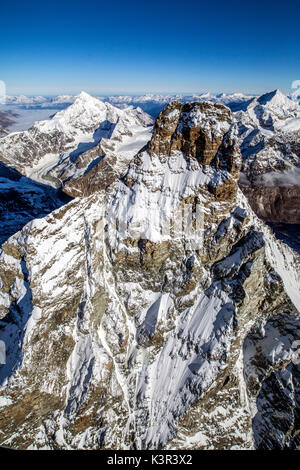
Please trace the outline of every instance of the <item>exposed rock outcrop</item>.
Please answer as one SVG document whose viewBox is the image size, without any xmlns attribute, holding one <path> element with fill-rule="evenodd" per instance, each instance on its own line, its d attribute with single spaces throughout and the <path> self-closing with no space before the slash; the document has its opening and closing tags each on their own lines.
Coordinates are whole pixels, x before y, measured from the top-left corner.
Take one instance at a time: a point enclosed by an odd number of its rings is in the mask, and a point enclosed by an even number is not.
<svg viewBox="0 0 300 470">
<path fill-rule="evenodd" d="M 157 119 L 154 127 L 153 134 L 149 147 L 149 154 L 170 155 L 171 152 L 178 150 L 183 152 L 188 159 L 198 160 L 201 165 L 210 165 L 216 157 L 219 148 L 223 139 L 224 135 L 229 129 L 232 124 L 232 117 L 230 110 L 221 105 L 213 105 L 209 103 L 188 103 L 183 105 L 177 102 L 171 102 L 160 114 Z"/>
<path fill-rule="evenodd" d="M 247 198 L 252 209 L 262 219 L 269 222 L 276 222 L 290 224 L 300 224 L 300 211 L 299 207 L 300 199 L 300 186 L 276 186 L 254 185 L 244 185 L 240 184 L 241 189 Z"/>
<path fill-rule="evenodd" d="M 268 228 L 255 216 L 238 187 L 239 169 L 241 160 L 233 117 L 227 108 L 208 104 L 183 106 L 173 103 L 158 117 L 151 143 L 133 159 L 124 178 L 87 197 L 79 198 L 42 219 L 33 221 L 4 244 L 1 255 L 1 320 L 0 339 L 7 341 L 7 365 L 0 367 L 0 444 L 19 448 L 80 449 L 210 448 L 219 449 L 279 447 L 295 447 L 297 430 L 288 425 L 293 415 L 291 407 L 286 410 L 286 418 L 277 421 L 275 433 L 270 414 L 279 411 L 281 387 L 275 388 L 273 399 L 265 406 L 270 367 L 280 376 L 282 363 L 295 378 L 294 363 L 299 356 L 294 330 L 299 323 L 300 293 L 299 256 L 274 238 Z M 279 317 L 294 328 L 283 328 L 279 347 L 276 333 L 269 336 L 267 359 L 257 365 L 257 353 L 271 322 Z M 284 386 L 289 394 L 289 378 L 284 375 Z M 267 444 L 263 437 L 265 431 L 271 436 Z M 256 331 L 265 331 L 257 340 Z"/>
</svg>

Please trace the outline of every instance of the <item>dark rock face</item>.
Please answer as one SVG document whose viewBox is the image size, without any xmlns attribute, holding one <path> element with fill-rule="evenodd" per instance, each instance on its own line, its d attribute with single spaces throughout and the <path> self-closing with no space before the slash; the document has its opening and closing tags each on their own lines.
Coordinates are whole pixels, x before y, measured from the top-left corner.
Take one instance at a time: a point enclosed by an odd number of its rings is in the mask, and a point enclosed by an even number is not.
<svg viewBox="0 0 300 470">
<path fill-rule="evenodd" d="M 84 197 L 89 196 L 95 192 L 100 190 L 105 189 L 111 184 L 118 179 L 119 175 L 115 167 L 117 159 L 114 155 L 111 155 L 101 160 L 93 166 L 93 168 L 80 178 L 74 178 L 64 184 L 63 191 L 67 194 L 74 197 L 82 196 Z"/>
<path fill-rule="evenodd" d="M 291 224 L 300 224 L 300 187 L 296 186 L 284 186 L 240 185 L 243 192 L 247 198 L 251 207 L 256 214 L 262 219 L 269 222 L 275 222 Z"/>
<path fill-rule="evenodd" d="M 257 400 L 258 408 L 258 412 L 253 421 L 253 428 L 257 449 L 264 450 L 296 450 L 300 444 L 300 437 L 299 433 L 300 421 L 300 365 L 296 363 L 290 363 L 285 369 L 273 371 L 263 384 Z M 274 432 L 269 432 L 271 428 Z"/>
<path fill-rule="evenodd" d="M 1 226 L 0 243 L 1 244 L 17 231 L 22 229 L 25 224 L 34 219 L 43 217 L 71 200 L 71 198 L 62 192 L 44 184 L 38 183 L 30 179 L 23 176 L 15 170 L 0 162 L 0 222 Z"/>
<path fill-rule="evenodd" d="M 0 138 L 5 136 L 9 133 L 8 132 L 3 126 L 0 126 Z"/>
<path fill-rule="evenodd" d="M 275 223 L 268 223 L 274 232 L 277 238 L 285 243 L 298 253 L 300 253 L 300 224 L 295 224 Z"/>
<path fill-rule="evenodd" d="M 244 344 L 245 377 L 249 392 L 249 398 L 255 405 L 255 414 L 252 422 L 253 432 L 256 448 L 262 450 L 278 449 L 283 450 L 290 450 L 299 448 L 299 435 L 300 417 L 299 413 L 300 395 L 300 367 L 297 350 L 299 343 L 299 315 L 290 315 L 285 312 L 268 319 L 262 328 L 254 328 L 249 334 Z M 270 346 L 273 336 L 278 344 L 285 344 L 281 349 L 277 347 L 270 355 Z M 282 350 L 287 346 L 291 349 L 287 350 L 282 355 Z"/>
<path fill-rule="evenodd" d="M 7 133 L 6 130 L 10 125 L 14 123 L 14 118 L 18 115 L 10 111 L 0 111 L 0 133 L 1 131 L 5 132 L 2 134 L 4 135 Z"/>
<path fill-rule="evenodd" d="M 162 111 L 156 120 L 152 138 L 148 146 L 148 154 L 153 155 L 161 155 L 163 159 L 171 155 L 175 150 L 182 151 L 189 164 L 198 163 L 200 167 L 210 167 L 228 172 L 221 185 L 212 181 L 208 186 L 209 191 L 214 195 L 217 200 L 231 200 L 236 196 L 237 187 L 235 179 L 239 176 L 241 165 L 241 158 L 235 137 L 235 129 L 233 123 L 233 117 L 229 109 L 222 105 L 209 103 L 188 103 L 183 105 L 177 102 L 172 102 Z"/>
</svg>

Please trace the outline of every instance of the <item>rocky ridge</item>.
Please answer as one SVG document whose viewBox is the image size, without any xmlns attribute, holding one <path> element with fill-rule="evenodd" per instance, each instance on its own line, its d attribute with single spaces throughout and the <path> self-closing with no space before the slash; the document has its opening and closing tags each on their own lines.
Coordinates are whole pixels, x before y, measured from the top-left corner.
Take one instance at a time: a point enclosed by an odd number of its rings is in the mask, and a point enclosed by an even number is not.
<svg viewBox="0 0 300 470">
<path fill-rule="evenodd" d="M 300 299 L 300 260 L 297 254 L 274 238 L 269 229 L 255 216 L 238 187 L 239 169 L 242 164 L 235 121 L 228 108 L 206 103 L 188 104 L 172 103 L 158 116 L 150 143 L 136 155 L 122 178 L 86 197 L 76 199 L 42 219 L 31 222 L 2 246 L 1 258 L 0 337 L 8 343 L 8 361 L 0 370 L 0 443 L 19 448 L 77 448 L 149 449 L 169 448 L 204 449 L 298 448 L 299 354 L 298 338 Z M 188 219 L 192 232 L 186 232 L 183 221 Z M 282 392 L 288 401 L 281 411 Z M 273 395 L 267 393 L 274 382 Z"/>
</svg>

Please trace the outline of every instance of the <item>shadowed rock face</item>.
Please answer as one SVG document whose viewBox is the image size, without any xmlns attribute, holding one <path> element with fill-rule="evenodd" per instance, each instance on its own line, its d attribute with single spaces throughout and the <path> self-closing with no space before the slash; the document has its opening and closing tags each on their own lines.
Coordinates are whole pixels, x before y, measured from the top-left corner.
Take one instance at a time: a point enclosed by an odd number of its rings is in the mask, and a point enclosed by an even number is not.
<svg viewBox="0 0 300 470">
<path fill-rule="evenodd" d="M 79 196 L 89 196 L 95 192 L 101 190 L 105 189 L 115 181 L 119 178 L 120 174 L 118 172 L 116 168 L 117 158 L 115 155 L 111 155 L 101 160 L 93 166 L 93 168 L 80 178 L 74 178 L 64 184 L 63 190 L 65 193 L 74 197 Z"/>
<path fill-rule="evenodd" d="M 291 224 L 300 224 L 300 186 L 261 186 L 248 185 L 250 186 L 239 185 L 247 198 L 252 209 L 260 218 L 268 222 L 275 222 Z"/>
<path fill-rule="evenodd" d="M 80 449 L 208 449 L 248 449 L 260 444 L 260 432 L 254 442 L 252 420 L 257 412 L 255 402 L 270 367 L 279 369 L 283 361 L 292 362 L 294 354 L 291 342 L 300 322 L 295 310 L 300 307 L 298 267 L 299 257 L 273 238 L 268 228 L 255 216 L 238 188 L 239 169 L 241 158 L 234 124 L 227 108 L 207 104 L 184 106 L 173 103 L 158 117 L 152 142 L 133 158 L 124 177 L 87 197 L 77 198 L 41 220 L 36 220 L 6 242 L 0 255 L 0 338 L 7 342 L 7 366 L 0 368 L 0 444 L 19 448 Z M 203 223 L 194 240 L 176 219 L 188 206 L 192 227 L 203 214 Z M 268 318 L 284 313 L 293 326 L 282 334 L 282 347 L 278 347 L 277 325 L 266 326 Z M 273 432 L 263 397 L 260 401 L 262 413 L 256 417 L 255 426 L 262 430 L 262 421 Z M 262 341 L 267 348 L 265 361 L 256 364 Z M 279 422 L 279 432 L 287 433 L 285 423 Z M 102 159 L 92 170 L 97 178 Z M 246 343 L 246 339 L 256 325 L 257 329 Z M 271 409 L 278 406 L 278 399 L 271 402 Z M 293 414 L 287 409 L 288 421 Z"/>
<path fill-rule="evenodd" d="M 23 176 L 15 170 L 0 162 L 0 224 L 1 228 L 0 235 L 0 245 L 11 236 L 18 231 L 31 220 L 42 217 L 65 204 L 72 199 L 62 192 L 44 184 L 38 183 L 30 179 Z"/>
<path fill-rule="evenodd" d="M 7 128 L 12 124 L 14 123 L 14 119 L 17 115 L 16 114 L 9 111 L 8 112 L 0 111 L 0 138 L 6 136 L 9 132 Z"/>
</svg>

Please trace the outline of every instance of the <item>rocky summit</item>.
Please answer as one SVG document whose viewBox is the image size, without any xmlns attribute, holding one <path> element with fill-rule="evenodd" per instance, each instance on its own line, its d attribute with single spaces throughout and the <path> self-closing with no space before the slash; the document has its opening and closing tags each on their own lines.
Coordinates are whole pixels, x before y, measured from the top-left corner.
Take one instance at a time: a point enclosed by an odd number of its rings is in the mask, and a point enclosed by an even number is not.
<svg viewBox="0 0 300 470">
<path fill-rule="evenodd" d="M 52 160 L 39 160 L 51 147 L 48 139 L 65 131 L 60 112 L 54 123 L 34 126 L 24 137 L 41 142 L 28 176 L 54 175 L 66 184 L 66 193 L 79 196 L 41 218 L 32 220 L 2 245 L 0 271 L 0 339 L 7 345 L 6 363 L 0 366 L 0 444 L 21 449 L 295 449 L 300 447 L 299 432 L 300 258 L 296 252 L 275 238 L 271 231 L 254 213 L 239 186 L 242 158 L 239 146 L 240 131 L 235 117 L 226 106 L 205 102 L 183 104 L 172 101 L 157 117 L 150 140 L 140 138 L 138 151 L 128 139 L 108 150 L 113 133 L 99 140 L 103 158 L 95 162 L 99 150 L 88 149 L 72 160 L 64 138 Z M 106 115 L 109 104 L 91 102 L 85 95 L 67 109 L 78 106 L 88 122 L 97 113 L 96 123 L 87 129 L 94 133 L 100 122 L 114 121 Z M 12 141 L 18 141 L 18 170 L 32 158 L 16 133 L 0 140 L 1 157 L 6 164 L 12 161 Z M 145 136 L 150 121 L 136 121 L 132 110 L 123 110 L 114 122 L 115 128 L 130 115 L 132 120 L 128 128 Z M 94 162 L 87 172 L 76 173 L 82 161 L 85 169 Z M 98 117 L 99 106 L 105 107 L 104 117 Z M 77 129 L 83 130 L 78 114 Z M 70 179 L 61 176 L 63 167 Z"/>
</svg>

